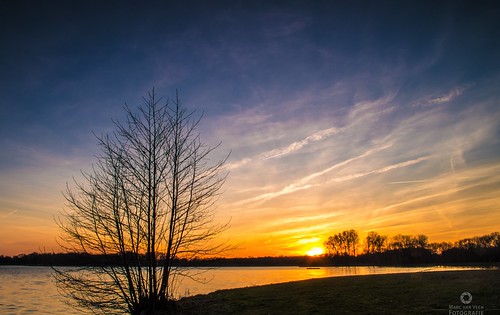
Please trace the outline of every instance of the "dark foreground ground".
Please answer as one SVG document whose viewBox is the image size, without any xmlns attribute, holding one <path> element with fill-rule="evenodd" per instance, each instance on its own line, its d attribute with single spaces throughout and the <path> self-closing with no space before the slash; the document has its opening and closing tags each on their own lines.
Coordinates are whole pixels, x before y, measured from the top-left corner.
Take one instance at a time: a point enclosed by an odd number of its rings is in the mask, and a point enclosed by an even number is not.
<svg viewBox="0 0 500 315">
<path fill-rule="evenodd" d="M 500 314 L 500 270 L 482 270 L 480 271 L 459 271 L 359 276 L 325 278 L 238 289 L 216 291 L 207 295 L 202 295 L 181 299 L 178 304 L 178 311 L 182 314 L 440 314 L 463 315 Z M 460 297 L 464 291 L 473 295 L 469 304 L 462 303 Z M 454 306 L 458 309 L 449 309 Z M 469 298 L 465 296 L 466 303 Z"/>
</svg>

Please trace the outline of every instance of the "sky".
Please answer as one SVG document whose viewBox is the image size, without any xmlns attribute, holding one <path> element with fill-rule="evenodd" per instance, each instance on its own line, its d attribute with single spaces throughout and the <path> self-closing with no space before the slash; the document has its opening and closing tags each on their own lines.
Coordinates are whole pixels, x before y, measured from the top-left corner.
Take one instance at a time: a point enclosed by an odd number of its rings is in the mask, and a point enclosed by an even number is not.
<svg viewBox="0 0 500 315">
<path fill-rule="evenodd" d="M 214 160 L 232 152 L 225 168 L 230 172 L 216 207 L 216 220 L 232 225 L 221 237 L 238 246 L 229 256 L 297 255 L 321 245 L 328 235 L 355 228 L 363 238 L 369 230 L 385 234 L 425 234 L 432 241 L 453 241 L 500 230 L 500 4 L 496 1 L 191 1 L 148 2 L 132 1 L 2 1 L 0 12 L 0 255 L 11 255 L 41 251 L 59 251 L 56 240 L 59 233 L 55 220 L 66 205 L 62 195 L 67 183 L 92 166 L 99 151 L 94 134 L 110 133 L 115 128 L 111 119 L 124 120 L 124 103 L 133 108 L 141 105 L 143 97 L 154 87 L 157 94 L 169 98 L 178 90 L 183 105 L 204 115 L 199 128 L 203 141 L 211 146 L 222 143 L 213 156 Z"/>
</svg>

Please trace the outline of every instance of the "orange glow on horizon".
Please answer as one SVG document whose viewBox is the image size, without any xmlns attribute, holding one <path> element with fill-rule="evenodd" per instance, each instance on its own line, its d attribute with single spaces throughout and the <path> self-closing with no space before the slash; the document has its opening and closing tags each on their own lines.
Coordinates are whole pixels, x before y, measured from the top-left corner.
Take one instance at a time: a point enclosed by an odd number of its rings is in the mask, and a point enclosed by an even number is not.
<svg viewBox="0 0 500 315">
<path fill-rule="evenodd" d="M 309 256 L 318 256 L 323 254 L 324 253 L 324 249 L 320 247 L 314 247 L 312 248 L 305 253 Z"/>
</svg>

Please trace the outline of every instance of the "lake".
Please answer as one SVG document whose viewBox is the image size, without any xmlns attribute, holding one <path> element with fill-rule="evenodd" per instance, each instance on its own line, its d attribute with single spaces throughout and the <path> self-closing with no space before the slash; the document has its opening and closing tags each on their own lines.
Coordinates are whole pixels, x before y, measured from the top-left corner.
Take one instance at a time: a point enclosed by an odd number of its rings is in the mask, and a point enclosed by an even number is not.
<svg viewBox="0 0 500 315">
<path fill-rule="evenodd" d="M 217 290 L 268 284 L 326 277 L 396 273 L 441 271 L 450 270 L 468 270 L 474 268 L 458 267 L 329 267 L 322 267 L 318 269 L 311 269 L 289 266 L 291 267 L 225 267 L 213 269 L 192 269 L 203 283 L 197 282 L 187 278 L 180 284 L 177 292 L 177 296 L 193 295 L 212 292 Z M 82 314 L 64 303 L 56 287 L 52 277 L 52 270 L 48 267 L 18 266 L 0 266 L 0 314 L 6 315 L 17 314 Z"/>
</svg>

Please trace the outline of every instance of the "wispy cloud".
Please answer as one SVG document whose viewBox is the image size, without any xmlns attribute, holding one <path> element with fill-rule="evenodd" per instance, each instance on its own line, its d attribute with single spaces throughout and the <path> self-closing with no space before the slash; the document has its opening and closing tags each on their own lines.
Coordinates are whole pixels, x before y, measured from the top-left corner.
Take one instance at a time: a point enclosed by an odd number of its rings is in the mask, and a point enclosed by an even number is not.
<svg viewBox="0 0 500 315">
<path fill-rule="evenodd" d="M 411 184 L 427 182 L 431 181 L 433 180 L 408 180 L 404 181 L 397 181 L 389 182 L 388 184 L 394 185 L 399 184 Z"/>
<path fill-rule="evenodd" d="M 228 170 L 231 170 L 239 168 L 243 166 L 252 161 L 252 159 L 250 158 L 245 158 L 243 159 L 235 162 L 231 162 L 224 165 L 224 168 Z"/>
<path fill-rule="evenodd" d="M 468 84 L 463 86 L 455 87 L 446 93 L 438 95 L 424 97 L 416 101 L 411 104 L 412 107 L 425 107 L 434 105 L 438 105 L 450 102 L 463 94 L 470 86 Z"/>
<path fill-rule="evenodd" d="M 318 177 L 326 174 L 338 168 L 345 167 L 350 163 L 359 160 L 377 152 L 381 151 L 390 147 L 390 145 L 386 145 L 375 149 L 371 149 L 360 155 L 336 164 L 326 169 L 307 176 L 294 183 L 287 186 L 278 191 L 262 194 L 247 200 L 242 201 L 239 203 L 243 204 L 251 202 L 261 202 L 284 195 L 311 188 L 324 185 L 352 180 L 373 174 L 381 174 L 396 169 L 410 166 L 419 163 L 428 159 L 430 157 L 423 157 L 403 162 L 397 163 L 373 170 L 365 172 L 346 175 L 337 177 L 317 183 L 312 183 L 313 180 Z"/>
<path fill-rule="evenodd" d="M 335 126 L 316 130 L 302 137 L 300 140 L 292 141 L 285 145 L 275 148 L 270 149 L 253 156 L 246 156 L 238 160 L 229 163 L 226 168 L 232 170 L 242 167 L 256 161 L 269 160 L 280 158 L 296 153 L 310 145 L 321 142 L 359 126 L 369 125 L 393 111 L 396 107 L 387 105 L 394 100 L 396 93 L 391 93 L 381 98 L 370 101 L 362 101 L 355 104 L 349 111 L 345 123 L 339 127 Z M 259 110 L 251 109 L 239 114 L 232 115 L 224 119 L 228 122 L 222 125 L 230 125 L 232 130 L 243 128 L 248 127 L 264 129 L 270 131 L 257 138 L 253 136 L 244 140 L 239 139 L 235 141 L 237 146 L 245 145 L 246 146 L 261 146 L 264 138 L 274 142 L 283 142 L 283 137 L 297 128 L 297 122 L 291 121 L 286 123 L 279 127 L 281 136 L 277 136 L 275 129 L 269 126 L 267 121 L 273 117 L 269 114 L 262 114 Z M 313 121 L 301 123 L 300 127 L 316 124 Z"/>
<path fill-rule="evenodd" d="M 251 162 L 255 159 L 260 160 L 265 160 L 277 158 L 294 152 L 299 150 L 305 146 L 314 142 L 320 141 L 325 139 L 340 131 L 338 128 L 332 127 L 315 132 L 312 134 L 299 141 L 294 142 L 290 144 L 285 147 L 274 149 L 264 152 L 253 158 L 248 157 L 234 162 L 228 163 L 226 166 L 227 169 L 235 169 L 243 166 Z"/>
<path fill-rule="evenodd" d="M 2 218 L 6 218 L 12 215 L 17 212 L 18 212 L 18 210 L 14 210 L 4 215 Z"/>
<path fill-rule="evenodd" d="M 397 198 L 379 203 L 380 207 L 367 212 L 371 214 L 369 223 L 373 228 L 385 230 L 400 230 L 402 222 L 407 219 L 408 228 L 428 235 L 433 238 L 444 239 L 454 239 L 462 237 L 464 233 L 469 233 L 481 226 L 488 225 L 489 221 L 499 222 L 500 218 L 500 212 L 496 211 L 499 200 L 498 190 L 485 188 L 497 185 L 500 179 L 499 165 L 494 163 L 485 165 L 479 165 L 472 167 L 465 167 L 459 170 L 451 171 L 438 175 L 430 180 L 415 183 L 411 185 L 399 185 L 393 189 L 397 191 Z"/>
<path fill-rule="evenodd" d="M 395 92 L 391 92 L 378 99 L 361 101 L 353 105 L 350 110 L 348 115 L 351 121 L 361 120 L 365 120 L 372 117 L 374 118 L 393 109 L 393 106 L 386 106 L 391 103 L 398 94 Z"/>
<path fill-rule="evenodd" d="M 446 103 L 451 101 L 462 94 L 463 90 L 461 89 L 455 88 L 448 93 L 444 95 L 428 100 L 428 104 L 430 105 L 435 104 L 439 104 Z"/>
<path fill-rule="evenodd" d="M 264 159 L 271 159 L 279 157 L 284 155 L 289 154 L 301 149 L 306 145 L 314 142 L 322 140 L 338 132 L 340 129 L 333 127 L 332 128 L 324 129 L 316 132 L 299 141 L 293 143 L 285 147 L 272 150 L 263 154 L 262 155 Z"/>
<path fill-rule="evenodd" d="M 396 169 L 411 166 L 419 163 L 430 158 L 427 156 L 411 160 L 394 164 L 374 170 L 366 172 L 351 174 L 345 176 L 334 178 L 326 182 L 327 183 L 336 182 L 340 182 L 357 179 L 363 177 L 374 174 L 380 174 Z"/>
<path fill-rule="evenodd" d="M 303 182 L 309 182 L 314 179 L 332 171 L 335 169 L 346 166 L 350 163 L 367 157 L 373 154 L 384 150 L 389 148 L 393 145 L 391 144 L 386 144 L 381 146 L 373 148 L 368 150 L 362 154 L 344 161 L 336 164 L 330 167 L 323 170 L 307 176 L 300 181 Z"/>
</svg>

